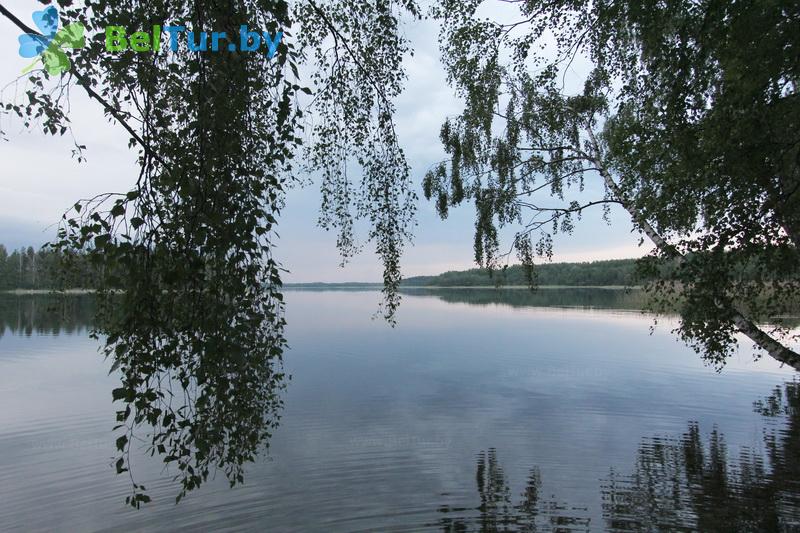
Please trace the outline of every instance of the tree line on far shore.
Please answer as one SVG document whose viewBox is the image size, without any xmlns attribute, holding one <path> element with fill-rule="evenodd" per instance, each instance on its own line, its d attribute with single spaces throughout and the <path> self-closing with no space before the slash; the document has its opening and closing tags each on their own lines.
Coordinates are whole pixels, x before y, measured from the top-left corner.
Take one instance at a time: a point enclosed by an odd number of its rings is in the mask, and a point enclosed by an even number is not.
<svg viewBox="0 0 800 533">
<path fill-rule="evenodd" d="M 90 263 L 88 256 L 78 254 L 70 255 L 68 265 L 63 253 L 46 247 L 37 250 L 30 246 L 10 251 L 0 243 L 0 290 L 92 289 L 96 287 L 101 276 L 96 267 Z M 541 264 L 536 267 L 536 282 L 540 285 L 591 286 L 632 286 L 638 284 L 635 258 L 581 263 L 561 263 Z M 517 264 L 490 272 L 485 269 L 473 269 L 459 272 L 453 271 L 434 276 L 416 276 L 404 280 L 403 286 L 467 286 L 524 285 L 528 283 L 523 268 Z"/>
<path fill-rule="evenodd" d="M 99 287 L 102 277 L 101 267 L 92 263 L 88 254 L 65 252 L 46 247 L 37 250 L 30 246 L 10 251 L 0 243 L 0 291 L 18 290 L 93 289 Z M 618 259 L 587 262 L 537 264 L 534 269 L 534 282 L 536 286 L 608 286 L 631 287 L 646 285 L 648 281 L 654 281 L 652 272 L 648 273 L 642 269 L 642 263 L 636 259 Z M 523 265 L 511 265 L 505 268 L 496 269 L 476 268 L 463 271 L 449 271 L 438 275 L 408 277 L 401 284 L 406 287 L 455 287 L 528 286 L 530 281 Z M 751 268 L 742 267 L 738 277 L 749 279 L 756 277 Z M 317 286 L 313 283 L 301 285 Z"/>
<path fill-rule="evenodd" d="M 641 278 L 637 272 L 637 259 L 620 259 L 614 260 L 574 263 L 547 263 L 535 265 L 534 271 L 536 284 L 542 286 L 634 286 L 641 283 Z M 403 283 L 408 286 L 460 287 L 502 285 L 510 286 L 530 284 L 524 267 L 520 265 L 512 265 L 505 268 L 492 270 L 477 268 L 464 271 L 451 271 L 435 276 L 421 276 L 408 278 Z"/>
<path fill-rule="evenodd" d="M 88 289 L 96 287 L 99 279 L 98 270 L 90 264 L 88 257 L 80 254 L 70 254 L 69 258 L 65 257 L 64 253 L 46 247 L 37 250 L 32 247 L 22 248 L 9 252 L 5 246 L 0 243 L 0 291 L 4 291 L 20 289 L 25 290 L 78 289 L 84 288 Z"/>
<path fill-rule="evenodd" d="M 100 279 L 100 272 L 90 261 L 87 255 L 71 254 L 67 263 L 64 253 L 47 247 L 36 250 L 31 246 L 10 251 L 0 243 L 0 290 L 91 289 L 97 287 Z M 541 285 L 590 286 L 631 286 L 639 284 L 635 259 L 622 259 L 579 263 L 556 263 L 536 265 L 536 283 Z M 404 280 L 403 286 L 467 286 L 524 285 L 528 283 L 523 268 L 517 264 L 504 269 L 500 269 L 490 272 L 485 269 L 473 269 L 459 272 L 453 271 L 434 276 L 416 276 Z"/>
</svg>

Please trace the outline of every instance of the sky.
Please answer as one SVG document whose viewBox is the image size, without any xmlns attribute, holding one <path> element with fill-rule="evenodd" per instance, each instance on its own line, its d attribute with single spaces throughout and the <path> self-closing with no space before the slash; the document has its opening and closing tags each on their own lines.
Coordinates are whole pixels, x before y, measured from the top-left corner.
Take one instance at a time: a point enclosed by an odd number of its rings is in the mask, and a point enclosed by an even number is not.
<svg viewBox="0 0 800 533">
<path fill-rule="evenodd" d="M 87 162 L 79 163 L 72 156 L 73 139 L 69 136 L 53 137 L 36 130 L 27 131 L 21 123 L 0 117 L 7 138 L 0 142 L 0 243 L 9 248 L 39 246 L 55 237 L 55 225 L 63 214 L 75 201 L 104 192 L 126 192 L 136 180 L 135 150 L 127 149 L 128 137 L 119 125 L 108 121 L 97 103 L 89 100 L 78 86 L 72 89 L 69 112 L 76 142 L 87 146 Z M 446 157 L 437 136 L 444 119 L 458 115 L 461 104 L 453 89 L 448 86 L 439 58 L 437 25 L 430 21 L 408 23 L 403 29 L 414 53 L 403 62 L 408 76 L 403 94 L 397 98 L 396 130 L 412 170 L 412 177 L 420 197 L 414 240 L 407 246 L 402 265 L 403 276 L 426 275 L 474 267 L 473 248 L 474 208 L 470 203 L 451 210 L 448 220 L 440 220 L 432 203 L 424 200 L 419 186 L 427 169 Z M 320 196 L 316 184 L 290 190 L 279 223 L 276 257 L 290 273 L 284 277 L 287 282 L 316 282 L 381 281 L 381 264 L 371 244 L 366 243 L 362 253 L 341 269 L 341 260 L 335 246 L 336 236 L 317 227 Z M 609 226 L 602 218 L 602 210 L 587 211 L 572 234 L 555 238 L 553 261 L 584 261 L 642 256 L 650 249 L 638 246 L 639 236 L 633 233 L 629 215 L 614 205 Z M 24 100 L 24 84 L 14 82 L 31 61 L 18 56 L 18 28 L 0 16 L 0 84 L 3 102 Z M 30 25 L 30 14 L 42 5 L 31 0 L 5 0 L 2 4 Z M 586 192 L 575 199 L 602 196 L 602 183 L 589 181 Z M 570 74 L 577 80 L 588 66 L 575 63 Z M 503 2 L 489 2 L 486 10 L 497 9 Z M 513 227 L 504 233 L 513 236 Z"/>
</svg>

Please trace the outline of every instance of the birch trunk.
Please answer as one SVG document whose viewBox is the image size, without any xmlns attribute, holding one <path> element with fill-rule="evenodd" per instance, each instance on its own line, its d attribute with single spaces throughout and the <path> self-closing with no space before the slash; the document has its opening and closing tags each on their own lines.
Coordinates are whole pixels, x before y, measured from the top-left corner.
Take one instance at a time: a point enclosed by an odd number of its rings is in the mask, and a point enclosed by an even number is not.
<svg viewBox="0 0 800 533">
<path fill-rule="evenodd" d="M 592 152 L 589 156 L 592 162 L 598 168 L 606 186 L 631 216 L 633 220 L 659 249 L 669 257 L 682 261 L 686 257 L 666 241 L 647 221 L 642 215 L 625 197 L 623 192 L 613 179 L 601 160 L 599 146 L 591 126 L 586 128 L 592 145 Z M 730 313 L 736 328 L 777 361 L 790 366 L 796 370 L 800 371 L 800 355 L 786 347 L 759 327 L 738 309 L 734 307 L 723 310 Z"/>
</svg>

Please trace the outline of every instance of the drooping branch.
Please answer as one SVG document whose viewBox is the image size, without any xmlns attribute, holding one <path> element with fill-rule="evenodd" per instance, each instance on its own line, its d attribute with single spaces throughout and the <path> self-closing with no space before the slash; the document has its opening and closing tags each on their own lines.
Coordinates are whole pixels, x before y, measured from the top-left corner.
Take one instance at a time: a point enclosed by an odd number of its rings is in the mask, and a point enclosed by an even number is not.
<svg viewBox="0 0 800 533">
<path fill-rule="evenodd" d="M 666 257 L 682 263 L 686 260 L 686 256 L 666 241 L 626 197 L 623 191 L 614 180 L 602 160 L 598 142 L 590 124 L 585 127 L 590 140 L 591 151 L 588 155 L 597 168 L 607 187 L 631 216 L 633 220 Z M 786 347 L 763 330 L 747 317 L 735 306 L 717 302 L 720 311 L 728 313 L 731 317 L 738 330 L 749 338 L 773 358 L 800 371 L 800 354 Z"/>
<path fill-rule="evenodd" d="M 592 201 L 582 205 L 578 205 L 567 207 L 541 207 L 529 202 L 517 201 L 517 205 L 539 212 L 554 212 L 558 216 L 573 213 L 577 213 L 579 214 L 584 210 L 596 205 L 619 204 L 623 204 L 620 200 L 611 198 L 613 199 L 607 199 Z"/>
<path fill-rule="evenodd" d="M 337 45 L 341 43 L 342 46 L 355 64 L 362 72 L 374 89 L 380 98 L 387 107 L 391 107 L 391 103 L 384 90 L 373 78 L 369 69 L 365 67 L 357 55 L 348 44 L 347 41 L 328 17 L 323 9 L 318 6 L 313 0 L 309 0 L 309 4 L 315 13 L 319 16 L 331 33 Z M 338 51 L 335 47 L 334 49 L 338 57 Z"/>
<path fill-rule="evenodd" d="M 136 131 L 124 118 L 121 111 L 112 105 L 91 87 L 90 80 L 80 72 L 74 69 L 70 72 L 78 80 L 78 84 L 83 87 L 89 97 L 100 103 L 103 107 L 131 136 L 144 150 L 146 155 L 153 157 L 166 168 L 170 167 L 161 157 Z M 24 23 L 4 6 L 0 3 L 0 13 L 2 14 L 25 33 L 40 36 L 42 36 L 42 34 Z"/>
</svg>

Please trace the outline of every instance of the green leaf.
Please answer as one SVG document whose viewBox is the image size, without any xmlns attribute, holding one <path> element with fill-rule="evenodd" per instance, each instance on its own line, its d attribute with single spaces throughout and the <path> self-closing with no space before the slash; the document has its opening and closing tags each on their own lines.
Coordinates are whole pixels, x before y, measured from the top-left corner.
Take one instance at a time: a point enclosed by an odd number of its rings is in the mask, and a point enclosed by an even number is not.
<svg viewBox="0 0 800 533">
<path fill-rule="evenodd" d="M 96 248 L 101 248 L 103 247 L 110 242 L 111 236 L 107 234 L 103 234 L 98 236 L 94 238 L 94 244 Z"/>
</svg>

